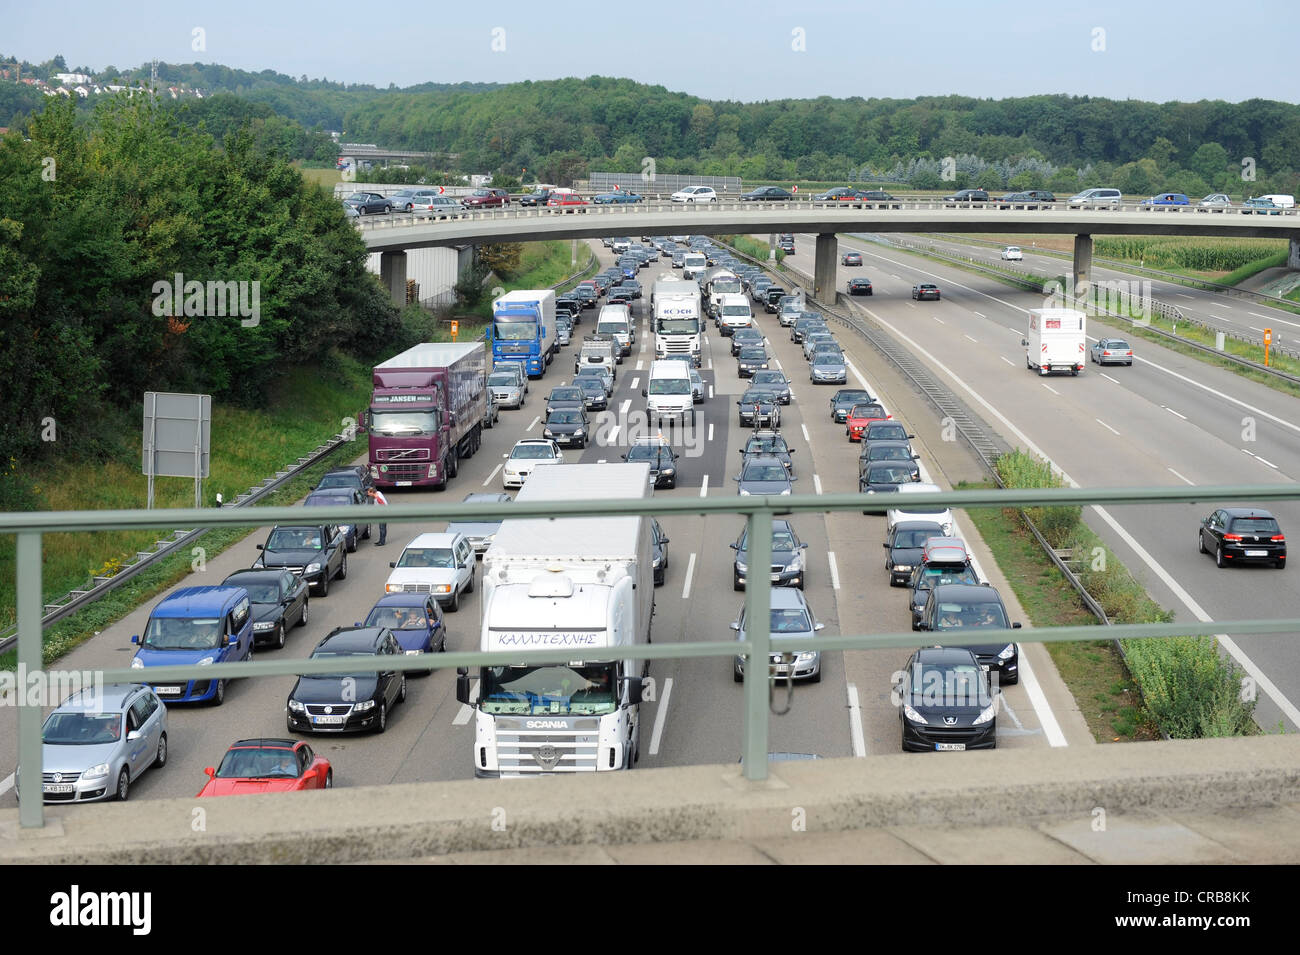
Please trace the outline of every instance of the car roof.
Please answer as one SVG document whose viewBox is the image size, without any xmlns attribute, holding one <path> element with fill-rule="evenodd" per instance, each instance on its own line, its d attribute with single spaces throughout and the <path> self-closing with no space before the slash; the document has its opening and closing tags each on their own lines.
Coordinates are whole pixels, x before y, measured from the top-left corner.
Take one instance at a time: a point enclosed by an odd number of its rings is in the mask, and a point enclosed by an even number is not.
<svg viewBox="0 0 1300 955">
<path fill-rule="evenodd" d="M 371 610 L 380 607 L 423 607 L 430 598 L 430 594 L 397 592 L 384 595 L 376 601 Z"/>
<path fill-rule="evenodd" d="M 56 709 L 62 711 L 103 712 L 113 709 L 121 709 L 126 700 L 145 687 L 137 683 L 113 683 L 100 686 L 89 686 L 75 692 L 61 702 Z"/>
<path fill-rule="evenodd" d="M 1226 507 L 1221 509 L 1230 517 L 1252 517 L 1264 519 L 1276 519 L 1270 512 L 1262 508 L 1240 507 Z"/>
<path fill-rule="evenodd" d="M 932 666 L 947 666 L 969 664 L 978 665 L 978 659 L 971 649 L 963 647 L 927 647 L 917 651 L 915 659 L 917 664 Z"/>
<path fill-rule="evenodd" d="M 791 587 L 773 587 L 771 591 L 770 605 L 772 609 L 806 608 L 807 604 L 803 594 L 799 589 Z"/>
<path fill-rule="evenodd" d="M 1002 600 L 997 590 L 990 586 L 974 584 L 942 584 L 932 589 L 935 602 L 994 603 L 1002 605 Z"/>
<path fill-rule="evenodd" d="M 345 649 L 373 649 L 378 645 L 380 633 L 388 628 L 381 627 L 349 627 L 336 629 L 320 641 L 315 650 L 318 651 L 327 647 L 332 650 Z"/>
<path fill-rule="evenodd" d="M 226 607 L 240 596 L 247 597 L 247 592 L 241 586 L 197 586 L 178 589 L 165 597 L 151 612 L 151 616 L 167 617 L 204 616 L 223 613 Z"/>
<path fill-rule="evenodd" d="M 768 465 L 780 467 L 783 474 L 786 473 L 784 462 L 774 454 L 770 453 L 751 452 L 745 455 L 744 465 Z"/>
<path fill-rule="evenodd" d="M 497 503 L 514 500 L 509 495 L 503 492 L 471 492 L 465 496 L 462 503 Z"/>
<path fill-rule="evenodd" d="M 456 532 L 428 532 L 419 534 L 403 549 L 431 547 L 450 547 L 461 535 Z"/>
<path fill-rule="evenodd" d="M 303 741 L 290 739 L 276 738 L 256 738 L 240 740 L 232 743 L 229 749 L 243 748 L 272 749 L 294 749 Z"/>
<path fill-rule="evenodd" d="M 225 578 L 222 585 L 244 587 L 244 580 L 249 583 L 270 582 L 278 582 L 282 575 L 289 571 L 285 568 L 277 569 L 245 569 L 234 572 Z"/>
</svg>

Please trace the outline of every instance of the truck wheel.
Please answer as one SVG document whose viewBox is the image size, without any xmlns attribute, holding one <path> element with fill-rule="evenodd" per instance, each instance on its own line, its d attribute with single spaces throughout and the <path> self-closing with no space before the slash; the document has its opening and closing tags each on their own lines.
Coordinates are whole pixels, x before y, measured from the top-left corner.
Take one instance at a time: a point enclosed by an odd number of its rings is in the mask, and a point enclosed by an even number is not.
<svg viewBox="0 0 1300 955">
<path fill-rule="evenodd" d="M 448 479 L 457 477 L 458 473 L 459 456 L 457 450 L 453 448 L 448 460 L 447 475 Z"/>
</svg>

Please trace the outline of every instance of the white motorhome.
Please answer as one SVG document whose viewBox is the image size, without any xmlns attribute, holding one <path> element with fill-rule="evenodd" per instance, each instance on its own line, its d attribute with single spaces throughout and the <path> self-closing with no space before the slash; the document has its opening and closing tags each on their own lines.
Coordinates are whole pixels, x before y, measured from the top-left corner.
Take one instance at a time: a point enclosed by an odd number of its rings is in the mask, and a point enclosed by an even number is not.
<svg viewBox="0 0 1300 955">
<path fill-rule="evenodd" d="M 1026 365 L 1044 376 L 1053 372 L 1065 372 L 1076 376 L 1084 370 L 1087 355 L 1086 316 L 1082 311 L 1063 308 L 1029 309 L 1027 338 L 1021 340 L 1026 349 Z"/>
<path fill-rule="evenodd" d="M 685 425 L 688 419 L 693 423 L 695 419 L 694 403 L 690 370 L 682 360 L 656 360 L 651 363 L 647 386 L 642 393 L 647 400 L 647 415 L 652 424 L 668 419 Z"/>
<path fill-rule="evenodd" d="M 725 293 L 719 297 L 718 313 L 719 329 L 724 336 L 733 336 L 736 329 L 750 327 L 753 323 L 752 309 L 746 296 L 742 293 Z"/>
<path fill-rule="evenodd" d="M 689 355 L 694 366 L 700 367 L 702 352 L 702 324 L 700 291 L 696 283 L 672 277 L 656 280 L 652 287 L 652 322 L 655 338 L 655 353 L 657 358 L 665 358 L 672 355 Z"/>
<path fill-rule="evenodd" d="M 652 526 L 648 516 L 630 515 L 614 517 L 563 517 L 555 519 L 506 519 L 483 558 L 481 650 L 489 652 L 563 648 L 567 661 L 553 664 L 503 664 L 481 668 L 477 698 L 471 699 L 469 674 L 461 670 L 457 682 L 457 700 L 475 708 L 474 771 L 477 778 L 629 769 L 639 756 L 641 681 L 649 665 L 643 660 L 612 660 L 605 651 L 649 644 L 654 592 Z M 515 504 L 622 499 L 648 499 L 653 492 L 647 463 L 605 463 L 538 469 L 517 495 Z"/>
</svg>

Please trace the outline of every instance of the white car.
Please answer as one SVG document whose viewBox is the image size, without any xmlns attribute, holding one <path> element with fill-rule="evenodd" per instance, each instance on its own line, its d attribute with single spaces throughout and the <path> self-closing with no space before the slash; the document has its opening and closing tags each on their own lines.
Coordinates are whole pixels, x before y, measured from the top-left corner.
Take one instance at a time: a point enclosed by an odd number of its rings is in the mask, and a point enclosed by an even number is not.
<svg viewBox="0 0 1300 955">
<path fill-rule="evenodd" d="M 393 570 L 385 584 L 385 593 L 407 593 L 430 594 L 451 612 L 459 610 L 461 593 L 473 593 L 476 557 L 473 547 L 463 533 L 421 533 L 406 546 L 398 560 L 389 564 Z"/>
<path fill-rule="evenodd" d="M 1208 195 L 1198 203 L 1198 206 L 1206 208 L 1231 208 L 1233 204 L 1231 199 L 1227 194 L 1220 193 Z"/>
<path fill-rule="evenodd" d="M 506 489 L 522 487 L 527 478 L 536 466 L 564 464 L 564 454 L 553 440 L 541 438 L 539 439 L 523 439 L 517 442 L 504 463 L 502 471 L 503 485 Z"/>
<path fill-rule="evenodd" d="M 1012 260 L 1019 261 L 1023 260 L 1023 256 L 1021 248 L 1012 246 L 1004 248 L 1001 252 L 1001 260 Z"/>
<path fill-rule="evenodd" d="M 670 198 L 675 202 L 715 202 L 718 198 L 714 188 L 707 186 L 690 186 L 672 194 Z"/>
<path fill-rule="evenodd" d="M 931 521 L 941 524 L 945 536 L 952 536 L 953 528 L 953 516 L 949 508 L 932 506 L 927 507 L 920 501 L 904 503 L 901 498 L 895 498 L 899 505 L 887 511 L 887 534 L 898 522 L 914 520 Z M 941 492 L 941 488 L 931 483 L 912 483 L 900 485 L 896 493 L 901 496 Z"/>
</svg>

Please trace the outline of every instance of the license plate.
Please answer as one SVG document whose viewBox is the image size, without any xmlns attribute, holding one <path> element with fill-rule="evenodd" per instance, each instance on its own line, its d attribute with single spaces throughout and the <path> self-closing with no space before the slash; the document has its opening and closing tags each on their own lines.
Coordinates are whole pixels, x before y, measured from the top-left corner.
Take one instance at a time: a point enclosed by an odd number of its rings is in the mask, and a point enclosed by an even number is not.
<svg viewBox="0 0 1300 955">
<path fill-rule="evenodd" d="M 987 665 L 981 664 L 981 670 L 984 672 L 989 672 L 990 670 L 990 665 Z"/>
<path fill-rule="evenodd" d="M 771 581 L 776 582 L 780 580 L 780 574 L 775 573 L 771 575 Z"/>
<path fill-rule="evenodd" d="M 44 784 L 42 788 L 43 793 L 50 794 L 65 794 L 74 792 L 74 786 L 71 784 Z"/>
<path fill-rule="evenodd" d="M 408 486 L 412 486 L 414 482 L 408 481 L 396 481 L 395 486 L 401 487 Z"/>
<path fill-rule="evenodd" d="M 936 751 L 940 752 L 953 751 L 965 751 L 966 747 L 965 743 L 935 743 Z"/>
<path fill-rule="evenodd" d="M 314 725 L 342 725 L 344 721 L 344 716 L 331 716 L 315 716 L 312 720 Z"/>
<path fill-rule="evenodd" d="M 1250 557 L 1266 557 L 1269 553 L 1264 550 L 1245 550 L 1245 556 Z"/>
<path fill-rule="evenodd" d="M 159 686 L 154 689 L 160 695 L 180 695 L 182 691 L 182 688 L 178 686 Z"/>
</svg>

